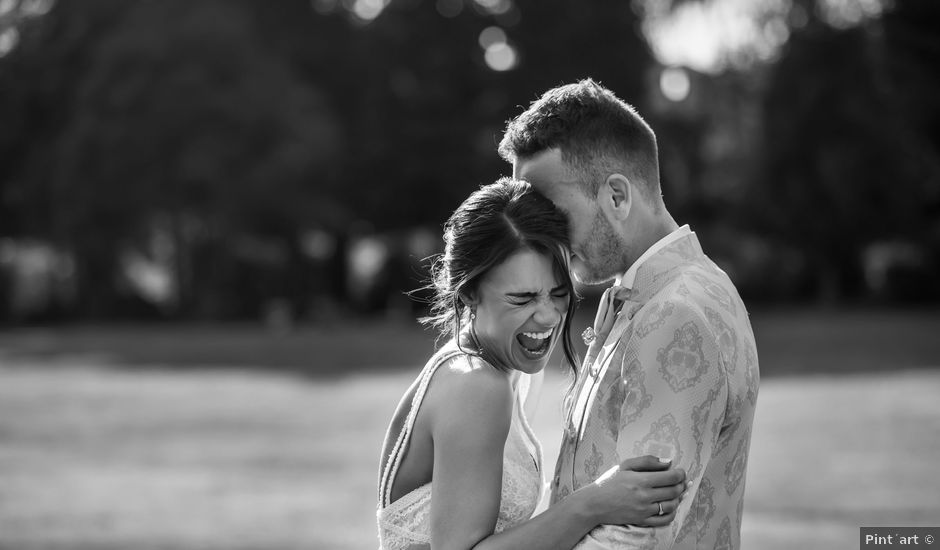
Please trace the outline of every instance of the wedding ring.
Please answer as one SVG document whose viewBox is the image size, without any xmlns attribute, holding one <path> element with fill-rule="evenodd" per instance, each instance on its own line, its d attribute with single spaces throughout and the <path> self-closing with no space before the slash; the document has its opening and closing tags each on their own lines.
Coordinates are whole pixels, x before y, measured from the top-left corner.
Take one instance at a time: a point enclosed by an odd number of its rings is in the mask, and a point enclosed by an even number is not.
<svg viewBox="0 0 940 550">
<path fill-rule="evenodd" d="M 659 510 L 659 511 L 658 515 L 660 516 L 664 515 L 664 511 L 662 506 L 662 502 L 658 502 Z"/>
<path fill-rule="evenodd" d="M 585 345 L 590 345 L 596 338 L 596 334 L 593 327 L 588 327 L 583 331 L 581 335 Z"/>
</svg>

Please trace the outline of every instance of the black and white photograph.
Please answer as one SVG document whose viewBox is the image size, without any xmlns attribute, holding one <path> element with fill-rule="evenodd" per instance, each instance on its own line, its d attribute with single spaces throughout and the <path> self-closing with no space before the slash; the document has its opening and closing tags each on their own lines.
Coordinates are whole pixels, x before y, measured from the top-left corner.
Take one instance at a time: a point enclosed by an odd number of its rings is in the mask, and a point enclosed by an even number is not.
<svg viewBox="0 0 940 550">
<path fill-rule="evenodd" d="M 828 550 L 940 547 L 940 131 L 940 2 L 916 0 L 0 0 L 0 550 Z"/>
</svg>

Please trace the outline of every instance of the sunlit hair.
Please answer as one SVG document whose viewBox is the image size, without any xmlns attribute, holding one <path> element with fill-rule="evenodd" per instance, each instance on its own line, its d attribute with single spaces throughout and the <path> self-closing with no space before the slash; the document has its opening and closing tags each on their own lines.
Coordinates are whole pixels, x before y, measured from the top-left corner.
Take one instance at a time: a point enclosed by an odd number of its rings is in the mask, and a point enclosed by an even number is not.
<svg viewBox="0 0 940 550">
<path fill-rule="evenodd" d="M 558 148 L 564 161 L 577 179 L 582 192 L 591 198 L 595 197 L 601 185 L 611 173 L 621 173 L 640 185 L 640 189 L 658 206 L 661 199 L 657 148 L 655 134 L 632 106 L 617 98 L 614 93 L 589 78 L 576 83 L 553 88 L 534 101 L 526 111 L 509 121 L 498 150 L 502 158 L 511 163 L 519 159 L 525 159 L 549 149 Z"/>
<path fill-rule="evenodd" d="M 569 271 L 568 231 L 566 217 L 551 201 L 534 191 L 528 183 L 503 177 L 496 182 L 482 187 L 467 198 L 446 221 L 444 234 L 445 250 L 433 262 L 431 287 L 435 294 L 430 315 L 421 321 L 438 329 L 442 337 L 455 336 L 459 345 L 463 326 L 470 321 L 469 307 L 461 297 L 470 298 L 478 291 L 480 282 L 489 271 L 501 264 L 517 251 L 530 250 L 551 258 L 556 276 L 566 288 L 569 294 L 567 313 L 562 329 L 561 336 L 564 354 L 573 370 L 578 363 L 570 337 L 570 327 L 576 305 L 576 293 Z"/>
</svg>

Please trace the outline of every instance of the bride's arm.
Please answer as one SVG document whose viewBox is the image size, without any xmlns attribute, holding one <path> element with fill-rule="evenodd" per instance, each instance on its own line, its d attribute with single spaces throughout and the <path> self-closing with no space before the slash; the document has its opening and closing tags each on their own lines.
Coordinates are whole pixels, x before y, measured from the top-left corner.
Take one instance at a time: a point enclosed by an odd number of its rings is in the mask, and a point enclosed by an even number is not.
<svg viewBox="0 0 940 550">
<path fill-rule="evenodd" d="M 431 509 L 431 539 L 433 549 L 469 549 L 494 531 L 501 498 L 503 451 L 510 426 L 513 394 L 507 375 L 492 368 L 475 362 L 465 370 L 451 367 L 436 378 L 426 404 L 431 406 L 430 426 L 434 452 L 433 463 Z"/>
<path fill-rule="evenodd" d="M 673 490 L 664 486 L 675 483 L 676 472 L 620 472 L 615 476 L 577 491 L 534 518 L 497 534 L 493 534 L 500 505 L 502 482 L 503 451 L 510 424 L 513 394 L 504 374 L 487 367 L 467 369 L 461 372 L 451 370 L 435 380 L 436 389 L 428 395 L 426 403 L 432 410 L 430 427 L 434 445 L 434 460 L 432 481 L 431 530 L 432 548 L 451 550 L 492 550 L 525 548 L 535 550 L 570 549 L 593 528 L 602 523 L 618 522 L 638 523 L 655 513 L 651 502 L 668 499 Z M 655 520 L 669 523 L 672 518 L 668 514 Z"/>
</svg>

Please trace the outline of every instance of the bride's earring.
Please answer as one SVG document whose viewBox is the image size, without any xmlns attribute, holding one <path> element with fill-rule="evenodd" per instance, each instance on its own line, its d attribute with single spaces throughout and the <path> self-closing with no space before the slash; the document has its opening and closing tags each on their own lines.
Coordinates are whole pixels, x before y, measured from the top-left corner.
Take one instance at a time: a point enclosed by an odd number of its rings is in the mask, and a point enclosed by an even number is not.
<svg viewBox="0 0 940 550">
<path fill-rule="evenodd" d="M 478 353 L 482 356 L 483 352 L 483 349 L 477 336 L 474 322 L 476 317 L 475 310 L 471 310 L 470 315 L 469 334 L 474 346 L 476 347 Z"/>
</svg>

